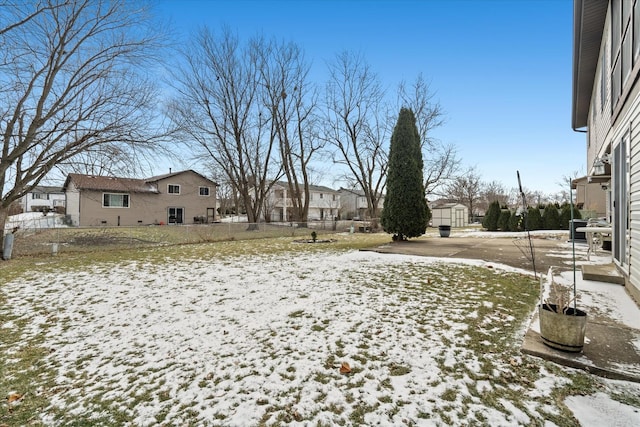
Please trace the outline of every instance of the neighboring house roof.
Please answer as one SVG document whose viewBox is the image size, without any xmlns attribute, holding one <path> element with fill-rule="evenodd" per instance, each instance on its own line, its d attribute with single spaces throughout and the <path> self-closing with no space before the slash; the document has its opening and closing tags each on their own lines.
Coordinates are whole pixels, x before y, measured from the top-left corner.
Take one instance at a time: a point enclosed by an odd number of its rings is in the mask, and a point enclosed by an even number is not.
<svg viewBox="0 0 640 427">
<path fill-rule="evenodd" d="M 309 185 L 309 187 L 310 191 L 317 192 L 336 193 L 337 193 L 337 191 L 328 187 L 324 186 L 314 185 Z"/>
<path fill-rule="evenodd" d="M 365 197 L 365 194 L 363 190 L 359 189 L 349 189 L 342 187 L 337 191 L 340 192 L 344 192 L 353 194 L 357 196 Z M 384 197 L 384 194 L 377 193 L 379 194 L 376 194 L 380 197 Z"/>
<path fill-rule="evenodd" d="M 125 178 L 105 176 L 86 175 L 73 173 L 68 175 L 67 179 L 63 188 L 67 189 L 71 181 L 77 189 L 84 190 L 105 191 L 126 192 L 149 193 L 158 193 L 157 186 L 142 179 Z"/>
<path fill-rule="evenodd" d="M 577 187 L 577 185 L 585 183 L 587 184 L 591 182 L 589 182 L 589 178 L 588 176 L 584 176 L 582 177 L 576 178 L 571 181 L 571 189 L 576 189 Z"/>
<path fill-rule="evenodd" d="M 328 187 L 324 186 L 314 185 L 309 185 L 309 190 L 312 192 L 334 193 L 337 193 L 337 191 Z M 275 185 L 284 188 L 289 188 L 289 184 L 285 181 L 277 181 L 273 184 Z M 298 186 L 302 188 L 301 184 Z"/>
<path fill-rule="evenodd" d="M 171 177 L 190 172 L 195 174 L 199 176 L 203 179 L 208 181 L 212 183 L 213 185 L 218 186 L 218 184 L 201 174 L 193 170 L 183 170 L 185 171 L 172 172 L 165 174 L 155 176 L 145 179 L 146 182 L 157 182 L 163 179 L 171 178 Z"/>
<path fill-rule="evenodd" d="M 31 193 L 56 194 L 63 194 L 65 190 L 61 187 L 57 186 L 42 186 L 38 185 L 28 192 Z"/>
<path fill-rule="evenodd" d="M 158 181 L 188 172 L 192 172 L 215 185 L 217 184 L 200 174 L 191 170 L 187 170 L 153 177 L 146 179 L 124 178 L 118 177 L 77 174 L 73 173 L 68 175 L 64 185 L 63 190 L 67 189 L 70 182 L 73 182 L 76 188 L 83 190 L 106 191 L 125 192 L 148 193 L 159 193 L 157 186 Z"/>
<path fill-rule="evenodd" d="M 357 196 L 364 196 L 364 191 L 362 190 L 353 189 L 349 189 L 341 187 L 339 190 L 339 192 L 344 192 L 353 194 Z"/>
<path fill-rule="evenodd" d="M 601 0 L 574 0 L 574 7 L 573 72 L 572 121 L 572 128 L 576 130 L 587 126 L 587 122 L 592 92 L 595 78 L 605 21 L 609 2 Z"/>
</svg>

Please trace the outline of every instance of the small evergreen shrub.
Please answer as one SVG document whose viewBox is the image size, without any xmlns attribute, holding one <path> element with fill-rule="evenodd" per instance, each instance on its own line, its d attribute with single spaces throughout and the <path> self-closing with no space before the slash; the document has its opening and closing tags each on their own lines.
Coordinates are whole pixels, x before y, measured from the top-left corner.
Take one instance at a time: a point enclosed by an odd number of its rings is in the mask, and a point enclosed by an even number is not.
<svg viewBox="0 0 640 427">
<path fill-rule="evenodd" d="M 549 230 L 556 230 L 560 229 L 560 214 L 556 205 L 551 203 L 545 207 L 544 212 L 542 216 L 542 220 L 544 229 Z"/>
<path fill-rule="evenodd" d="M 508 210 L 502 210 L 500 214 L 499 220 L 498 223 L 498 228 L 503 231 L 510 231 L 510 226 L 511 212 Z"/>
<path fill-rule="evenodd" d="M 571 218 L 571 206 L 568 202 L 562 205 L 560 212 L 560 229 L 567 230 L 569 229 L 569 225 Z M 574 214 L 573 219 L 582 219 L 581 215 L 579 210 L 574 206 Z"/>
<path fill-rule="evenodd" d="M 523 218 L 519 215 L 517 215 L 516 211 L 512 211 L 510 217 L 509 225 L 510 231 L 515 231 L 513 232 L 522 231 L 523 227 L 521 223 Z"/>
<path fill-rule="evenodd" d="M 529 206 L 528 210 L 525 228 L 531 231 L 538 230 L 542 228 L 542 219 L 540 211 L 538 207 L 533 208 Z"/>
<path fill-rule="evenodd" d="M 485 229 L 489 231 L 498 231 L 498 223 L 501 211 L 500 205 L 498 201 L 493 201 L 489 206 L 485 216 L 482 224 Z"/>
</svg>

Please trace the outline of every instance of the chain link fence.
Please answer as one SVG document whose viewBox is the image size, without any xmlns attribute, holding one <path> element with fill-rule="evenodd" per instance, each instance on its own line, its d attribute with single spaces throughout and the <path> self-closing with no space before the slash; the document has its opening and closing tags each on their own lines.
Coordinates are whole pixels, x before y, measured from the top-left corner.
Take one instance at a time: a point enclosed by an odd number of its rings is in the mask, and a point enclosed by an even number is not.
<svg viewBox="0 0 640 427">
<path fill-rule="evenodd" d="M 126 227 L 103 226 L 99 227 L 69 227 L 64 224 L 62 217 L 51 215 L 21 223 L 8 223 L 6 229 L 15 234 L 12 256 L 43 255 L 48 254 L 53 255 L 64 252 L 92 252 L 97 251 L 199 243 L 234 240 L 287 237 L 302 239 L 312 239 L 312 231 L 319 240 L 326 235 L 345 232 L 374 232 L 373 221 L 310 221 L 302 226 L 296 223 L 264 223 L 226 222 L 211 224 L 183 225 L 157 225 Z"/>
</svg>

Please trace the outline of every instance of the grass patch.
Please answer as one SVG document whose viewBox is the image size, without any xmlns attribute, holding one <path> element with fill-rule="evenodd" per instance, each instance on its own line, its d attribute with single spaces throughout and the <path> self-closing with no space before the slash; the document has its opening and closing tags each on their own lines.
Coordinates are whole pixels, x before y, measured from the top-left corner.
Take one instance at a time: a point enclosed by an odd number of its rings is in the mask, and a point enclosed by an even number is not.
<svg viewBox="0 0 640 427">
<path fill-rule="evenodd" d="M 411 368 L 410 367 L 396 364 L 391 364 L 389 367 L 389 375 L 394 376 L 400 376 L 409 374 L 411 372 Z"/>
<path fill-rule="evenodd" d="M 538 298 L 538 284 L 526 276 L 451 264 L 392 263 L 354 268 L 330 281 L 336 289 L 347 283 L 342 297 L 317 302 L 319 282 L 306 286 L 297 270 L 287 284 L 297 286 L 277 313 L 281 321 L 251 329 L 245 318 L 259 324 L 264 312 L 252 306 L 228 315 L 195 341 L 183 342 L 161 352 L 170 362 L 154 371 L 144 369 L 147 342 L 139 341 L 133 352 L 120 354 L 110 362 L 122 365 L 129 391 L 120 396 L 113 393 L 120 385 L 86 374 L 96 354 L 93 347 L 64 374 L 68 389 L 56 388 L 57 368 L 46 357 L 52 350 L 43 338 L 50 327 L 65 332 L 78 327 L 78 320 L 65 316 L 63 307 L 55 308 L 56 291 L 48 289 L 46 305 L 35 292 L 24 299 L 44 322 L 36 329 L 10 305 L 3 285 L 20 280 L 35 290 L 41 283 L 31 273 L 72 272 L 77 275 L 65 280 L 66 289 L 97 274 L 107 275 L 114 269 L 131 268 L 132 286 L 153 287 L 154 280 L 135 282 L 138 271 L 141 277 L 160 274 L 172 263 L 227 264 L 235 268 L 249 259 L 256 265 L 279 256 L 286 260 L 330 250 L 331 254 L 390 241 L 388 235 L 341 236 L 331 245 L 293 245 L 290 238 L 225 242 L 100 252 L 92 259 L 80 254 L 61 253 L 55 260 L 22 258 L 0 265 L 0 327 L 0 373 L 0 389 L 25 394 L 18 406 L 0 405 L 0 425 L 34 425 L 34 414 L 43 414 L 53 396 L 66 402 L 69 413 L 47 409 L 57 425 L 127 425 L 133 422 L 137 405 L 158 405 L 154 420 L 162 425 L 202 423 L 200 416 L 205 407 L 222 424 L 229 423 L 243 398 L 260 408 L 263 423 L 273 425 L 312 420 L 321 413 L 330 425 L 362 425 L 369 413 L 395 420 L 417 416 L 414 408 L 410 416 L 401 399 L 424 403 L 417 414 L 440 424 L 485 422 L 476 407 L 489 407 L 508 415 L 510 404 L 529 415 L 534 426 L 548 419 L 558 425 L 571 425 L 571 414 L 562 403 L 567 394 L 589 394 L 599 389 L 599 383 L 586 373 L 570 374 L 550 364 L 526 358 L 519 353 L 518 335 Z M 206 289 L 217 293 L 208 306 L 196 298 L 170 298 L 170 308 L 189 318 L 195 312 L 210 315 L 234 303 L 232 284 Z M 552 389 L 550 396 L 527 397 L 544 374 L 570 382 Z M 311 414 L 295 408 L 303 388 L 304 383 L 320 400 Z M 208 397 L 206 403 L 183 406 L 178 417 L 172 408 L 181 406 L 180 395 L 194 390 Z M 273 392 L 259 377 L 273 374 L 275 380 L 301 387 L 291 391 Z M 428 376 L 412 355 L 428 353 L 435 348 L 429 369 L 438 373 Z M 77 314 L 83 319 L 95 315 L 90 305 L 110 303 L 110 297 L 95 298 Z M 182 271 L 175 276 L 187 295 L 195 281 Z M 144 314 L 142 323 L 155 321 L 164 308 L 155 306 Z M 247 301 L 259 300 L 263 291 L 251 282 Z M 251 376 L 266 388 L 256 399 L 251 381 L 242 382 Z M 233 351 L 239 341 L 258 343 L 245 353 Z M 363 403 L 363 392 L 377 389 L 377 401 Z M 298 309 L 296 297 L 314 301 L 314 308 Z M 136 328 L 136 320 L 124 317 L 118 324 L 122 329 Z M 338 375 L 343 360 L 355 365 L 349 375 Z M 220 342 L 202 358 L 196 351 L 210 342 Z M 618 399 L 638 406 L 638 399 L 619 394 Z M 343 400 L 322 403 L 327 396 L 334 398 L 340 392 Z M 484 390 L 475 388 L 479 380 L 489 384 Z M 226 399 L 235 399 L 233 406 L 221 407 Z M 280 272 L 273 266 L 265 274 Z M 312 270 L 301 275 L 314 276 Z M 142 310 L 145 300 L 135 308 Z"/>
</svg>

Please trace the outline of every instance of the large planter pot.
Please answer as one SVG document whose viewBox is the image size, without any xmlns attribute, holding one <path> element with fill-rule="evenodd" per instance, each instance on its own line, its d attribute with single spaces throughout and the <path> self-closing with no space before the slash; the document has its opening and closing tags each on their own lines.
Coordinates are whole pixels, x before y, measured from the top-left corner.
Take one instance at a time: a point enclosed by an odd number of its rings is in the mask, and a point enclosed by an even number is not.
<svg viewBox="0 0 640 427">
<path fill-rule="evenodd" d="M 450 236 L 451 226 L 449 225 L 439 225 L 439 229 L 440 237 L 448 237 Z"/>
<path fill-rule="evenodd" d="M 540 331 L 544 344 L 550 347 L 560 350 L 570 352 L 581 352 L 583 348 L 587 318 L 587 313 L 579 309 L 570 308 L 564 313 L 556 313 L 556 305 L 552 304 L 543 304 L 539 309 Z"/>
</svg>

